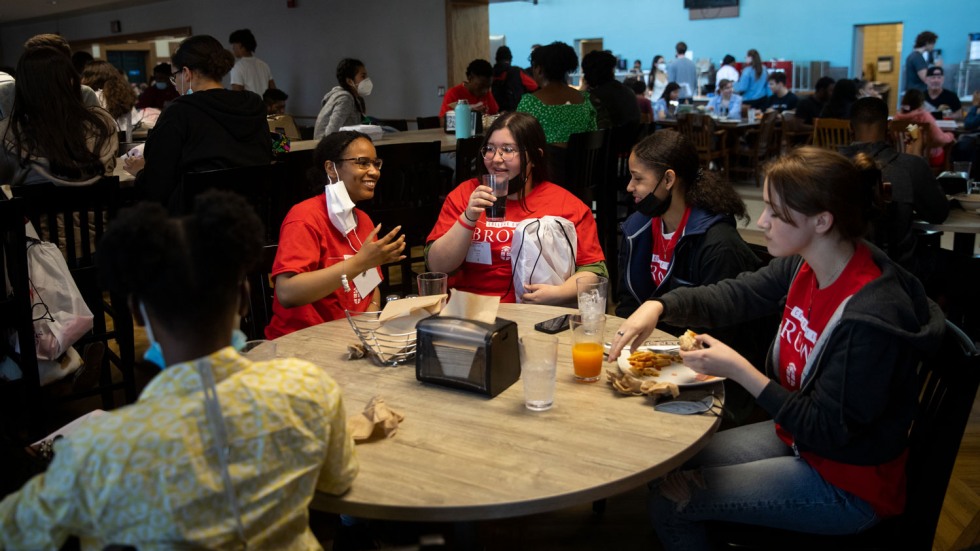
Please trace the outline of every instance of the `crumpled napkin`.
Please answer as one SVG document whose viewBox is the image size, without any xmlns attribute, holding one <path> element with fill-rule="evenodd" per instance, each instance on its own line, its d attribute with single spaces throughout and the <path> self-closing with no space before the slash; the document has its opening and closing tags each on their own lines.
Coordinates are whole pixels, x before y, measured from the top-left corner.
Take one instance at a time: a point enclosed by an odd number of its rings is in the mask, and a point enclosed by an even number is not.
<svg viewBox="0 0 980 551">
<path fill-rule="evenodd" d="M 642 380 L 632 375 L 614 370 L 606 369 L 607 380 L 614 389 L 623 394 L 632 395 L 646 395 L 655 397 L 669 395 L 675 399 L 679 394 L 679 388 L 675 383 L 667 382 L 661 382 L 646 380 Z"/>
<path fill-rule="evenodd" d="M 382 395 L 377 395 L 370 400 L 361 413 L 349 417 L 347 421 L 347 427 L 355 442 L 360 442 L 393 437 L 397 431 L 399 423 L 404 420 L 404 416 L 388 407 Z"/>
</svg>

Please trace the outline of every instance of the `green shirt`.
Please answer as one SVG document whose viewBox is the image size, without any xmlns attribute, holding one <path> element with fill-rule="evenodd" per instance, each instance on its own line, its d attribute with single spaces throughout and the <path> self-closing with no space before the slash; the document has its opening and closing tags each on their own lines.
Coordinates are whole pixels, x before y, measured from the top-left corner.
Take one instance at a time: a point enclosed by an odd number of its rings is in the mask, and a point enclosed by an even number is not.
<svg viewBox="0 0 980 551">
<path fill-rule="evenodd" d="M 548 143 L 567 143 L 571 134 L 597 130 L 596 112 L 590 100 L 587 92 L 583 92 L 584 100 L 581 104 L 571 104 L 547 105 L 532 94 L 523 94 L 516 111 L 530 114 L 538 120 L 543 128 Z"/>
</svg>

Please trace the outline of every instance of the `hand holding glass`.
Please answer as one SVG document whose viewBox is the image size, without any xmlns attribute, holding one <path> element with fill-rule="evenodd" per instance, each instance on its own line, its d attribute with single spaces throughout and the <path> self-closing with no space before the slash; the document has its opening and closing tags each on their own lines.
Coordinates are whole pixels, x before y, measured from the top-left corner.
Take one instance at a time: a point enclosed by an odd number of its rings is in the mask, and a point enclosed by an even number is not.
<svg viewBox="0 0 980 551">
<path fill-rule="evenodd" d="M 506 206 L 508 187 L 508 182 L 507 178 L 497 174 L 489 174 L 481 176 L 483 185 L 491 188 L 496 200 L 490 207 L 486 209 L 487 220 L 493 222 L 498 222 L 506 220 Z"/>
</svg>

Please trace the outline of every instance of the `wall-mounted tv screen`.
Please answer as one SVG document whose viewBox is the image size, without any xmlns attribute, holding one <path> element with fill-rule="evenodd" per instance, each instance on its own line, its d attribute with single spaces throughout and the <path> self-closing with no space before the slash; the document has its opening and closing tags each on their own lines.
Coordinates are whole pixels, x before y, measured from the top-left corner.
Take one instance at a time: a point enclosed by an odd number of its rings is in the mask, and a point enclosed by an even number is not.
<svg viewBox="0 0 980 551">
<path fill-rule="evenodd" d="M 684 0 L 684 8 L 689 9 L 705 9 L 721 7 L 739 6 L 739 0 Z"/>
</svg>

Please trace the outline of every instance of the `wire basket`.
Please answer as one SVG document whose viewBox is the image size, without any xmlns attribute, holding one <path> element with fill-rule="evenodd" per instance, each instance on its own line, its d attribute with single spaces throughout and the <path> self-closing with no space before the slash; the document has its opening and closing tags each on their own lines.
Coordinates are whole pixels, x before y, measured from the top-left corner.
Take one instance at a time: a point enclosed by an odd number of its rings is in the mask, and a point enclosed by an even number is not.
<svg viewBox="0 0 980 551">
<path fill-rule="evenodd" d="M 399 365 L 414 359 L 416 350 L 416 331 L 405 333 L 387 333 L 381 325 L 379 319 L 381 312 L 352 312 L 345 309 L 345 314 L 353 330 L 374 359 L 382 365 L 391 366 Z"/>
</svg>

